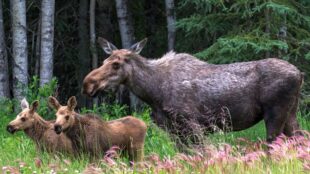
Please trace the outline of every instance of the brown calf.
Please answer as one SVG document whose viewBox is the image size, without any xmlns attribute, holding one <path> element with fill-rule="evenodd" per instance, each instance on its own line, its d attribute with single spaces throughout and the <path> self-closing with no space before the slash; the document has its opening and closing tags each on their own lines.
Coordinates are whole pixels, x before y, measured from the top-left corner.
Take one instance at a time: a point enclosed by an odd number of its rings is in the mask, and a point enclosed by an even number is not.
<svg viewBox="0 0 310 174">
<path fill-rule="evenodd" d="M 53 127 L 53 121 L 45 121 L 36 111 L 39 104 L 37 100 L 33 102 L 30 107 L 28 102 L 24 98 L 21 102 L 22 113 L 21 111 L 14 120 L 9 123 L 7 127 L 7 131 L 13 134 L 17 131 L 23 130 L 26 134 L 28 136 L 36 143 L 36 147 L 41 151 L 46 150 L 49 152 L 64 152 L 69 154 L 73 153 L 72 144 L 70 140 L 66 135 L 62 134 L 59 135 L 54 132 Z"/>
<path fill-rule="evenodd" d="M 66 106 L 61 106 L 57 100 L 57 99 L 53 97 L 49 97 L 49 105 L 57 110 L 56 114 L 57 118 L 54 127 L 55 132 L 59 134 L 59 133 L 63 132 L 70 138 L 74 145 L 74 150 L 77 152 L 81 152 L 88 153 L 92 157 L 99 157 L 105 152 L 113 146 L 118 146 L 127 153 L 128 151 L 129 159 L 135 161 L 140 161 L 143 159 L 144 151 L 144 143 L 146 132 L 146 124 L 142 121 L 136 118 L 129 116 L 119 119 L 111 121 L 106 122 L 94 115 L 90 115 L 90 114 L 82 116 L 75 112 L 74 110 L 77 104 L 76 98 L 73 95 L 68 101 Z"/>
</svg>

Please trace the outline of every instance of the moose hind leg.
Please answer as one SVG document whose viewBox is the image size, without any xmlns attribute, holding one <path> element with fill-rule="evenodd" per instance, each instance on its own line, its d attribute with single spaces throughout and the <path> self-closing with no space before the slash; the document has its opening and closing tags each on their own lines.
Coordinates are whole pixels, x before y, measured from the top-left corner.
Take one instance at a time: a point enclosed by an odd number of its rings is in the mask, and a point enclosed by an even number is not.
<svg viewBox="0 0 310 174">
<path fill-rule="evenodd" d="M 265 109 L 265 113 L 264 118 L 266 128 L 267 138 L 266 138 L 268 143 L 270 143 L 275 140 L 276 137 L 280 135 L 283 131 L 287 118 L 289 114 L 288 110 L 284 107 L 278 106 L 274 106 L 271 108 Z"/>
<path fill-rule="evenodd" d="M 297 115 L 296 117 L 298 106 L 298 98 L 296 98 L 294 103 L 289 113 L 289 116 L 285 124 L 283 132 L 286 136 L 292 136 L 296 133 L 298 133 L 295 131 L 300 130 L 299 125 L 297 121 Z"/>
</svg>

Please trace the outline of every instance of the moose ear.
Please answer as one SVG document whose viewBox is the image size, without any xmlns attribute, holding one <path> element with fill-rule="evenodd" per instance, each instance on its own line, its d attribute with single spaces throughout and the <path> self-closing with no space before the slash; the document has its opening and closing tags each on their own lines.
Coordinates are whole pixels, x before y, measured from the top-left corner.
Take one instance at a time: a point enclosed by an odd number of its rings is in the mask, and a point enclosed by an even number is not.
<svg viewBox="0 0 310 174">
<path fill-rule="evenodd" d="M 113 44 L 109 42 L 105 39 L 101 37 L 100 38 L 99 36 L 97 41 L 105 52 L 106 53 L 110 55 L 111 53 L 112 55 L 113 50 L 117 50 L 117 47 L 113 45 Z"/>
<path fill-rule="evenodd" d="M 73 111 L 75 108 L 77 104 L 76 98 L 77 97 L 73 96 L 71 97 L 70 97 L 67 103 L 67 108 L 68 106 L 69 110 Z"/>
<path fill-rule="evenodd" d="M 60 105 L 58 101 L 55 97 L 49 96 L 48 100 L 48 104 L 51 108 L 55 108 L 57 111 L 59 109 L 61 105 Z"/>
<path fill-rule="evenodd" d="M 22 109 L 23 110 L 27 108 L 29 108 L 29 104 L 27 100 L 25 99 L 27 98 L 23 98 L 21 102 L 21 105 L 20 105 Z"/>
<path fill-rule="evenodd" d="M 37 100 L 36 100 L 31 104 L 30 111 L 35 112 L 37 109 L 39 105 L 39 101 Z"/>
<path fill-rule="evenodd" d="M 137 43 L 134 44 L 134 46 L 133 44 L 129 50 L 137 54 L 139 54 L 142 50 L 146 44 L 147 42 L 147 38 L 144 38 L 144 39 Z"/>
</svg>

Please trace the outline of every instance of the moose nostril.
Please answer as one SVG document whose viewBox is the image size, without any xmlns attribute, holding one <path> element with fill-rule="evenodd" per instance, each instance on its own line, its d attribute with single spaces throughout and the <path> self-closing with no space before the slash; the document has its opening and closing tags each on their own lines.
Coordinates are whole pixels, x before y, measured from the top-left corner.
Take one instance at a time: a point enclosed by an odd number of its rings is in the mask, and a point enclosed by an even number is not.
<svg viewBox="0 0 310 174">
<path fill-rule="evenodd" d="M 9 125 L 7 127 L 7 131 L 11 133 L 12 133 L 14 129 L 13 126 Z"/>
<path fill-rule="evenodd" d="M 55 125 L 54 128 L 56 130 L 60 129 L 60 125 Z"/>
<path fill-rule="evenodd" d="M 56 125 L 55 124 L 54 129 L 57 134 L 61 134 L 59 133 L 63 130 L 62 129 L 61 125 Z"/>
</svg>

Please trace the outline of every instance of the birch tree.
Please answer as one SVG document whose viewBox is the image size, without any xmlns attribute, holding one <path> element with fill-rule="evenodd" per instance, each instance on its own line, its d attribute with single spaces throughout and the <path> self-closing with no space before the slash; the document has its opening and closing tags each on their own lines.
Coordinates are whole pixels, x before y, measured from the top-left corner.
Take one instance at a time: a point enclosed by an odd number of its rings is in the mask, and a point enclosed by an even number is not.
<svg viewBox="0 0 310 174">
<path fill-rule="evenodd" d="M 12 45 L 13 67 L 13 94 L 16 99 L 21 100 L 23 97 L 26 88 L 28 84 L 28 66 L 27 47 L 26 14 L 26 0 L 11 0 L 10 3 L 11 8 L 12 24 Z"/>
<path fill-rule="evenodd" d="M 131 19 L 131 15 L 129 10 L 128 7 L 128 0 L 116 0 L 116 8 L 118 20 L 122 43 L 123 48 L 131 48 L 129 47 L 133 44 L 134 38 L 134 32 L 132 23 Z M 137 97 L 122 86 L 119 93 L 119 102 L 123 104 L 129 102 L 126 102 L 129 94 L 129 98 L 130 104 L 131 109 L 134 110 L 138 109 L 140 107 L 141 103 Z"/>
<path fill-rule="evenodd" d="M 96 40 L 95 23 L 95 14 L 96 4 L 96 0 L 90 0 L 90 46 L 92 57 L 92 69 L 94 69 L 98 67 L 98 58 L 96 46 Z M 98 99 L 96 96 L 93 100 L 93 104 L 98 104 Z"/>
<path fill-rule="evenodd" d="M 132 22 L 130 18 L 132 17 L 128 8 L 128 0 L 116 0 L 116 7 L 118 20 L 120 31 L 122 43 L 122 46 L 125 48 L 131 48 L 129 47 L 133 44 L 134 38 L 134 32 Z"/>
<path fill-rule="evenodd" d="M 5 40 L 5 36 L 3 22 L 2 2 L 2 1 L 3 0 L 0 0 L 0 98 L 4 97 L 8 98 L 9 96 L 9 81 L 8 64 L 6 48 Z"/>
<path fill-rule="evenodd" d="M 174 49 L 175 41 L 175 36 L 176 30 L 175 26 L 176 18 L 175 11 L 174 0 L 165 0 L 166 13 L 167 19 L 168 38 L 168 50 L 172 50 Z"/>
<path fill-rule="evenodd" d="M 54 31 L 54 18 L 55 4 L 55 0 L 42 0 L 41 11 L 41 46 L 40 71 L 40 86 L 42 86 L 45 84 L 50 82 L 53 76 L 53 51 Z"/>
</svg>

